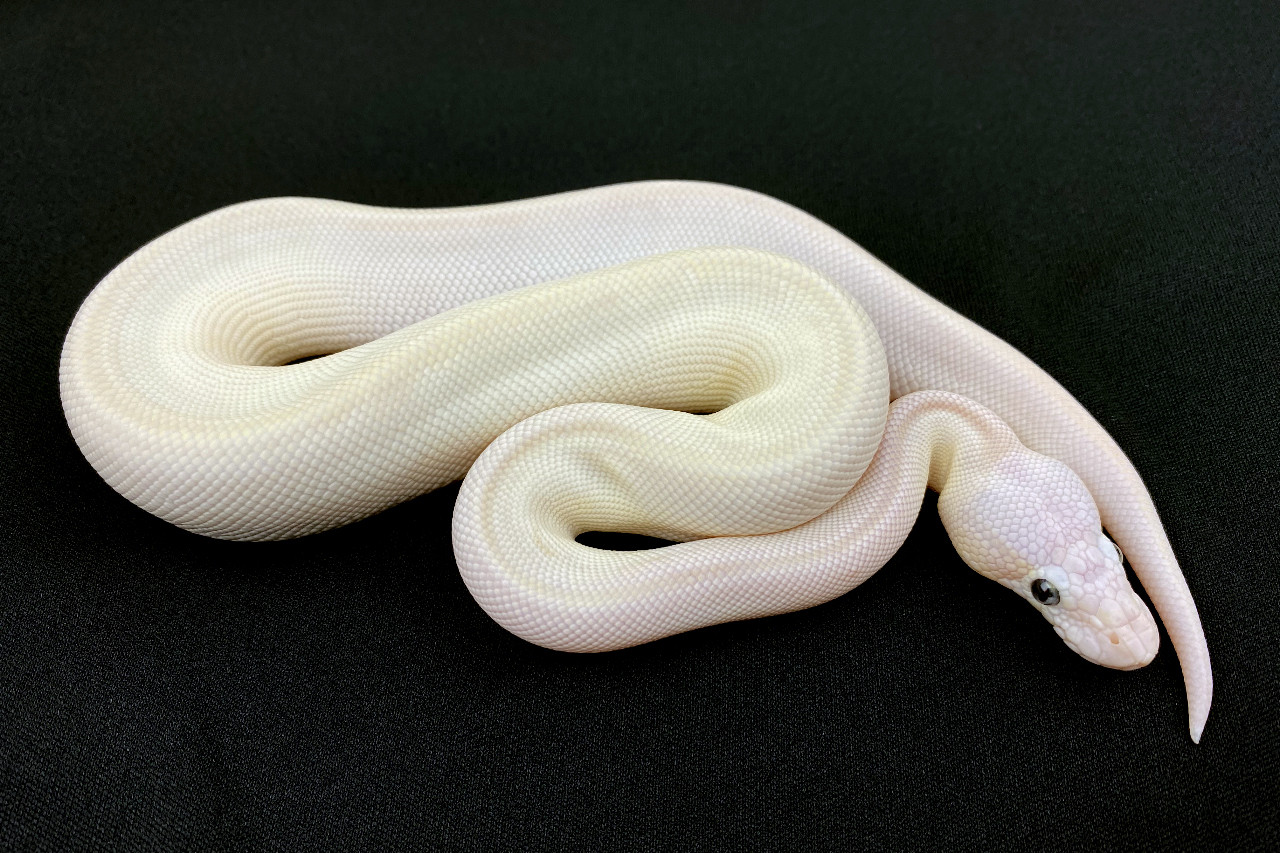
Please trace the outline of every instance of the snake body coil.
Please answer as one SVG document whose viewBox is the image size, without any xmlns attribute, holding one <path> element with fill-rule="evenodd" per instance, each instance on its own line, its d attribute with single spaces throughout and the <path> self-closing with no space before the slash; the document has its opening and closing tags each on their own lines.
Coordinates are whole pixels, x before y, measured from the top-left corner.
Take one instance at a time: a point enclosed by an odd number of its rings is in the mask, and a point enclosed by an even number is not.
<svg viewBox="0 0 1280 853">
<path fill-rule="evenodd" d="M 575 650 L 616 648 L 706 624 L 809 606 L 850 589 L 883 564 L 906 536 L 926 485 L 939 489 L 943 519 L 965 562 L 1027 598 L 1079 654 L 1109 666 L 1138 667 L 1153 657 L 1159 637 L 1102 526 L 1121 544 L 1164 622 L 1183 664 L 1193 739 L 1198 739 L 1209 709 L 1213 676 L 1196 608 L 1141 479 L 1107 434 L 1064 389 L 1014 349 L 919 291 L 839 233 L 779 201 L 740 189 L 700 183 L 658 182 L 620 185 L 498 205 L 442 210 L 390 210 L 312 199 L 271 199 L 227 207 L 173 230 L 124 260 L 86 299 L 67 337 L 60 370 L 64 410 L 78 445 L 106 481 L 136 504 L 190 530 L 226 538 L 260 539 L 302 535 L 349 522 L 467 474 L 453 524 L 460 569 L 476 598 L 499 622 L 536 643 Z M 592 529 L 641 531 L 683 544 L 626 555 L 586 548 L 573 537 Z"/>
</svg>

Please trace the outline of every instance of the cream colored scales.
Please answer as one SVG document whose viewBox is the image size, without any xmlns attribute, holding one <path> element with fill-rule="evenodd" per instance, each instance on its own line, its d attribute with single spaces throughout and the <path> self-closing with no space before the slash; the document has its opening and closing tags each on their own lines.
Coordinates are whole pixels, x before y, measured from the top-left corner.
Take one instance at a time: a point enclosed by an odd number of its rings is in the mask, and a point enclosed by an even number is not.
<svg viewBox="0 0 1280 853">
<path fill-rule="evenodd" d="M 391 210 L 313 199 L 267 199 L 218 210 L 163 235 L 123 262 L 85 300 L 63 346 L 60 387 L 67 419 L 82 451 L 107 482 L 139 506 L 189 530 L 223 538 L 268 539 L 308 534 L 353 521 L 466 475 L 455 512 L 453 541 L 464 580 L 483 608 L 514 633 L 549 647 L 585 651 L 623 647 L 700 626 L 812 606 L 851 589 L 885 563 L 910 530 L 926 484 L 940 490 L 939 510 L 965 562 L 1026 598 L 1083 657 L 1115 668 L 1142 666 L 1156 653 L 1158 634 L 1150 613 L 1130 588 L 1104 526 L 1124 550 L 1172 638 L 1186 677 L 1192 737 L 1199 739 L 1213 694 L 1210 662 L 1196 608 L 1147 492 L 1120 448 L 1066 391 L 1016 350 L 921 292 L 838 232 L 782 202 L 744 190 L 702 183 L 652 181 L 474 208 Z M 591 529 L 628 530 L 681 541 L 670 548 L 625 553 L 587 548 L 573 538 Z"/>
</svg>

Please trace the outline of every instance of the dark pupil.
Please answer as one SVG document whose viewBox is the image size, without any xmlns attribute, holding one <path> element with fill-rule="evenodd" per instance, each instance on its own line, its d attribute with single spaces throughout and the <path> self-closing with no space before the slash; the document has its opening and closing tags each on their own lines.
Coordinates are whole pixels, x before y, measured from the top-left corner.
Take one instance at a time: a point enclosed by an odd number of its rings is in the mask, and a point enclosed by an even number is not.
<svg viewBox="0 0 1280 853">
<path fill-rule="evenodd" d="M 1031 589 L 1036 599 L 1043 604 L 1050 605 L 1055 605 L 1059 603 L 1060 599 L 1059 593 L 1054 586 L 1045 579 L 1041 578 L 1033 581 L 1031 585 Z"/>
</svg>

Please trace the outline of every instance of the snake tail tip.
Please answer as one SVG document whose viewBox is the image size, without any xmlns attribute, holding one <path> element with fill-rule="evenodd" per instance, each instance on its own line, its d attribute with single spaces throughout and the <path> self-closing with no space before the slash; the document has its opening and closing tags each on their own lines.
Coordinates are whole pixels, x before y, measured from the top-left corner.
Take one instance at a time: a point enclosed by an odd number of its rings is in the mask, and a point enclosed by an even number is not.
<svg viewBox="0 0 1280 853">
<path fill-rule="evenodd" d="M 1192 719 L 1189 726 L 1190 734 L 1192 742 L 1199 745 L 1205 725 L 1205 719 Z"/>
</svg>

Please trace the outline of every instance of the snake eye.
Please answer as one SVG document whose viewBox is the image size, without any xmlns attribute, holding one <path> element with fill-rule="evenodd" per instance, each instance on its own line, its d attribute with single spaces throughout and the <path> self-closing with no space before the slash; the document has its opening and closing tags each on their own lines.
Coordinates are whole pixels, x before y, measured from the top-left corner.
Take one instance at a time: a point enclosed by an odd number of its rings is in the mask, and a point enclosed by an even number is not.
<svg viewBox="0 0 1280 853">
<path fill-rule="evenodd" d="M 1060 596 L 1056 588 L 1048 581 L 1042 578 L 1034 580 L 1031 584 L 1031 589 L 1033 596 L 1041 603 L 1047 605 L 1057 605 L 1060 601 Z"/>
<path fill-rule="evenodd" d="M 1124 559 L 1123 553 L 1118 544 L 1106 534 L 1104 532 L 1102 539 L 1115 551 L 1115 555 L 1118 562 L 1123 565 Z"/>
</svg>

